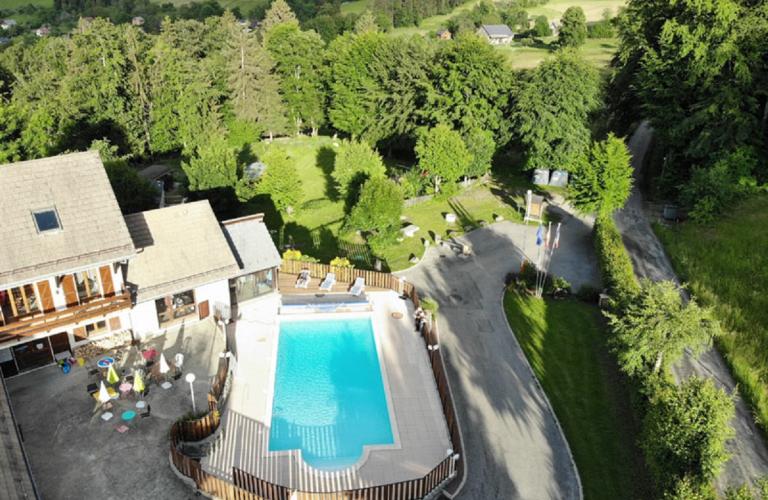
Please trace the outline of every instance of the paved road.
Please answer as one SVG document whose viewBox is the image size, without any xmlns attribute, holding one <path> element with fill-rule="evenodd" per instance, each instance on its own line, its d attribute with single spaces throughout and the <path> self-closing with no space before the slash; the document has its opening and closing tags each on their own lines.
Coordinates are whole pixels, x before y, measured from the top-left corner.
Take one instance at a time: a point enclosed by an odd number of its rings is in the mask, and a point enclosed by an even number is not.
<svg viewBox="0 0 768 500">
<path fill-rule="evenodd" d="M 448 247 L 431 247 L 418 267 L 397 274 L 416 285 L 420 294 L 436 300 L 440 304 L 439 329 L 441 344 L 464 438 L 464 453 L 468 471 L 466 483 L 456 498 L 463 500 L 522 499 L 527 500 L 579 500 L 581 493 L 577 472 L 570 456 L 565 439 L 554 418 L 545 396 L 535 380 L 522 351 L 507 324 L 500 303 L 506 272 L 518 269 L 521 263 L 524 226 L 503 221 L 467 234 L 456 241 L 472 248 L 473 257 L 459 257 Z M 581 220 L 555 207 L 561 213 L 563 222 L 560 248 L 555 252 L 550 271 L 569 280 L 577 291 L 581 283 L 599 283 L 590 235 L 592 221 Z M 528 227 L 527 247 L 529 256 L 535 258 L 535 227 Z"/>
<path fill-rule="evenodd" d="M 640 277 L 647 277 L 655 281 L 670 280 L 679 283 L 665 250 L 653 231 L 646 212 L 642 193 L 635 187 L 624 209 L 615 214 L 614 219 L 633 263 L 636 275 Z M 736 403 L 736 417 L 731 423 L 737 433 L 735 437 L 726 444 L 732 455 L 715 483 L 721 493 L 729 486 L 740 485 L 768 474 L 768 452 L 761 434 L 747 406 L 740 397 Z M 730 395 L 736 391 L 736 385 L 720 353 L 715 349 L 710 349 L 697 359 L 687 355 L 672 370 L 677 380 L 684 380 L 695 374 L 699 376 L 713 379 L 718 387 L 724 387 Z M 644 122 L 630 140 L 628 145 L 633 155 L 632 161 L 637 181 L 642 175 L 644 159 L 651 141 L 652 130 Z"/>
</svg>

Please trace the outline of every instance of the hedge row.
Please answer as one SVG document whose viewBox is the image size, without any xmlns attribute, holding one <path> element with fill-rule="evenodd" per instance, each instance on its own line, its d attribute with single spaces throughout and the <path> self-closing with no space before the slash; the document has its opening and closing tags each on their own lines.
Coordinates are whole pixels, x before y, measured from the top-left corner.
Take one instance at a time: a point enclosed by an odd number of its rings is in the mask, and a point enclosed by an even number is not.
<svg viewBox="0 0 768 500">
<path fill-rule="evenodd" d="M 595 222 L 594 231 L 594 243 L 601 280 L 603 285 L 610 295 L 620 302 L 638 293 L 640 289 L 634 274 L 633 266 L 622 241 L 621 236 L 611 216 L 599 216 Z"/>
</svg>

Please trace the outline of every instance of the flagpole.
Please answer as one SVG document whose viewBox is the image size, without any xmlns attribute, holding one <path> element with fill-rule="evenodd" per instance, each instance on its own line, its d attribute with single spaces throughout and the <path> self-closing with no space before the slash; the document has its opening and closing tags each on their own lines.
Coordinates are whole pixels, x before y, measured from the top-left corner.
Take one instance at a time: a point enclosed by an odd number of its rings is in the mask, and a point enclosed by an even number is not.
<svg viewBox="0 0 768 500">
<path fill-rule="evenodd" d="M 532 191 L 528 189 L 526 197 L 526 206 L 524 220 L 524 241 L 523 246 L 521 266 L 521 271 L 526 259 L 527 228 L 530 215 L 530 203 Z"/>
<path fill-rule="evenodd" d="M 553 254 L 555 249 L 559 247 L 560 227 L 562 223 L 558 223 L 555 239 L 553 241 L 550 251 L 550 257 L 546 264 L 545 273 L 545 278 L 548 271 L 549 267 L 551 263 Z M 542 287 L 543 289 L 543 282 Z"/>
</svg>

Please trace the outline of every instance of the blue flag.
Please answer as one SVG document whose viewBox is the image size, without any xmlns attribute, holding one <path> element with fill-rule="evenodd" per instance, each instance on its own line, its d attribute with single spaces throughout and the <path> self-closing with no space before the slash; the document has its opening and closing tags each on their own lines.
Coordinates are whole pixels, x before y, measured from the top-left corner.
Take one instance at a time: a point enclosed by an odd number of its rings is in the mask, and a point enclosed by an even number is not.
<svg viewBox="0 0 768 500">
<path fill-rule="evenodd" d="M 536 245 L 541 245 L 543 242 L 544 230 L 542 225 L 540 225 L 538 229 L 536 237 L 537 237 Z"/>
</svg>

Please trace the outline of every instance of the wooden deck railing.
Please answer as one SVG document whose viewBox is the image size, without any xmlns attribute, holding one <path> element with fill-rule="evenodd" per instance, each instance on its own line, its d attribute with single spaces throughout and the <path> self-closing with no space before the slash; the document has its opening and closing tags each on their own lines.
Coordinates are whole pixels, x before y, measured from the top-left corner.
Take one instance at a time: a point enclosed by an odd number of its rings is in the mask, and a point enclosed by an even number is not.
<svg viewBox="0 0 768 500">
<path fill-rule="evenodd" d="M 130 293 L 121 294 L 61 310 L 43 314 L 39 314 L 19 321 L 10 323 L 4 326 L 0 326 L 0 343 L 14 340 L 80 322 L 90 319 L 103 316 L 109 313 L 130 308 L 131 304 Z"/>
<path fill-rule="evenodd" d="M 193 480 L 198 489 L 225 500 L 414 500 L 421 499 L 442 485 L 446 489 L 457 488 L 466 472 L 461 456 L 457 461 L 451 454 L 424 477 L 408 481 L 359 489 L 322 493 L 298 491 L 268 482 L 239 469 L 233 467 L 233 482 L 226 481 L 202 470 L 200 462 L 182 454 L 178 445 L 188 436 L 210 435 L 218 428 L 219 403 L 228 372 L 228 364 L 221 369 L 208 397 L 210 412 L 205 418 L 194 422 L 177 422 L 171 430 L 171 457 L 176 470 Z M 360 275 L 372 286 L 388 288 L 411 298 L 415 306 L 419 308 L 419 296 L 414 286 L 390 274 L 346 268 L 332 268 L 328 265 L 295 261 L 283 261 L 282 272 L 297 274 L 308 268 L 313 276 L 324 276 L 329 272 L 335 272 L 337 280 L 351 282 Z M 426 347 L 439 344 L 435 323 L 425 325 L 423 332 L 425 344 L 438 390 L 451 440 L 454 450 L 461 450 L 461 438 L 443 360 L 439 350 Z M 215 426 L 202 422 L 213 415 L 216 419 Z M 181 427 L 189 423 L 194 429 Z"/>
</svg>

